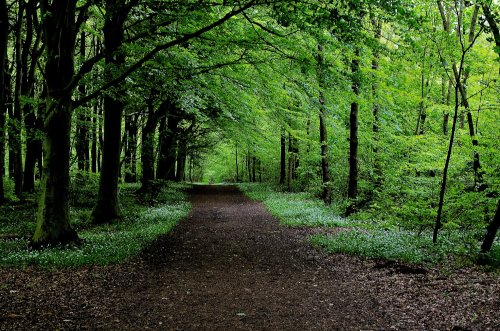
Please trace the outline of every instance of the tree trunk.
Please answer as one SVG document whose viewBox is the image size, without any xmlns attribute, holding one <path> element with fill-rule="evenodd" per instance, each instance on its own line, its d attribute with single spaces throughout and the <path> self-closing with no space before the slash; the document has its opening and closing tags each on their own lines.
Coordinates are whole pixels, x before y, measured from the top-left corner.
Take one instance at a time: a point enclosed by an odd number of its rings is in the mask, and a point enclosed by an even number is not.
<svg viewBox="0 0 500 331">
<path fill-rule="evenodd" d="M 157 178 L 167 180 L 175 180 L 176 145 L 176 141 L 178 129 L 178 124 L 180 120 L 178 116 L 178 111 L 173 103 L 171 103 L 169 109 L 170 113 L 164 119 L 163 127 L 160 131 L 160 141 L 157 172 Z"/>
<path fill-rule="evenodd" d="M 374 155 L 374 175 L 373 182 L 375 190 L 380 190 L 382 183 L 382 170 L 380 156 L 380 107 L 378 97 L 378 86 L 377 81 L 378 77 L 374 74 L 374 81 L 372 85 L 372 93 L 374 100 L 372 111 L 373 117 L 373 124 L 372 128 L 373 138 L 373 146 L 372 150 Z M 381 36 L 381 22 L 377 21 L 376 19 L 372 19 L 372 25 L 375 29 L 374 36 L 377 41 L 380 42 Z M 374 56 L 372 60 L 372 69 L 375 73 L 379 68 L 379 56 L 378 51 L 374 51 Z"/>
<path fill-rule="evenodd" d="M 5 160 L 5 117 L 7 109 L 6 108 L 6 73 L 7 67 L 6 62 L 7 58 L 8 36 L 8 14 L 6 0 L 0 0 L 0 204 L 3 204 L 5 200 L 5 195 L 3 182 L 5 171 L 4 158 Z"/>
<path fill-rule="evenodd" d="M 323 190 L 322 195 L 323 200 L 326 205 L 331 205 L 331 189 L 328 158 L 328 145 L 327 132 L 326 119 L 327 113 L 325 103 L 324 91 L 325 87 L 325 72 L 323 54 L 322 56 L 323 49 L 322 45 L 318 45 L 317 63 L 318 65 L 318 78 L 320 90 L 319 99 L 320 109 L 319 114 L 320 128 L 319 126 L 320 135 L 321 157 L 322 181 Z"/>
<path fill-rule="evenodd" d="M 154 138 L 157 125 L 160 120 L 164 118 L 168 110 L 168 102 L 164 101 L 155 112 L 153 103 L 154 99 L 151 95 L 147 102 L 148 113 L 145 126 L 142 131 L 142 138 L 141 136 L 142 144 L 141 154 L 142 172 L 141 185 L 140 192 L 147 192 L 150 187 L 150 183 L 154 178 L 155 148 Z"/>
<path fill-rule="evenodd" d="M 23 172 L 22 153 L 22 129 L 22 109 L 21 102 L 22 94 L 23 76 L 26 72 L 26 63 L 23 63 L 23 54 L 22 49 L 23 45 L 22 41 L 23 33 L 23 26 L 25 5 L 24 1 L 20 1 L 19 4 L 17 20 L 14 30 L 15 36 L 15 75 L 14 100 L 13 115 L 10 119 L 9 124 L 9 145 L 11 153 L 10 160 L 14 177 L 15 188 L 14 190 L 16 197 L 21 197 L 22 191 Z M 29 33 L 26 38 L 30 38 Z"/>
<path fill-rule="evenodd" d="M 176 181 L 179 182 L 183 181 L 185 176 L 185 169 L 187 154 L 187 143 L 186 139 L 182 138 L 179 141 L 178 145 L 177 162 Z"/>
<path fill-rule="evenodd" d="M 484 240 L 481 247 L 481 252 L 484 253 L 489 252 L 492 246 L 497 232 L 500 227 L 500 201 L 499 199 L 497 206 L 496 212 L 491 222 L 487 228 L 487 232 Z"/>
<path fill-rule="evenodd" d="M 257 159 L 255 155 L 252 158 L 252 182 L 256 182 L 256 167 Z"/>
<path fill-rule="evenodd" d="M 142 143 L 141 156 L 142 170 L 141 187 L 140 191 L 147 192 L 149 188 L 150 181 L 154 179 L 154 132 L 155 132 L 157 123 L 152 121 L 154 121 L 154 111 L 153 107 L 152 102 L 148 102 L 148 115 L 145 126 L 142 131 L 142 138 L 141 136 Z"/>
<path fill-rule="evenodd" d="M 81 171 L 88 171 L 89 169 L 90 158 L 89 151 L 89 129 L 91 122 L 89 116 L 87 115 L 88 109 L 83 106 L 78 113 L 77 127 L 76 132 L 77 132 L 76 149 L 78 169 Z M 82 64 L 85 60 L 86 48 L 86 33 L 82 31 L 80 39 L 80 56 Z M 86 95 L 86 87 L 84 83 L 80 83 L 79 87 L 79 91 L 82 96 Z"/>
<path fill-rule="evenodd" d="M 285 183 L 286 175 L 286 143 L 285 130 L 282 130 L 280 140 L 280 179 L 279 183 L 282 185 L 286 184 Z"/>
<path fill-rule="evenodd" d="M 357 101 L 351 103 L 350 118 L 349 161 L 349 173 L 348 194 L 349 204 L 346 210 L 346 216 L 350 215 L 356 211 L 356 201 L 358 193 L 358 110 L 359 106 Z M 355 94 L 355 98 L 359 97 L 360 90 L 359 67 L 359 49 L 357 49 L 351 63 L 352 79 L 352 90 Z"/>
<path fill-rule="evenodd" d="M 496 17 L 495 16 L 491 11 L 491 9 L 488 4 L 487 5 L 484 1 L 482 4 L 483 13 L 487 21 L 494 39 L 496 46 L 495 50 L 498 54 L 500 57 L 500 30 L 498 26 Z"/>
<path fill-rule="evenodd" d="M 35 74 L 38 60 L 42 53 L 43 47 L 39 47 L 41 40 L 41 27 L 36 32 L 36 38 L 33 46 L 32 44 L 35 30 L 33 21 L 37 18 L 36 1 L 31 0 L 27 3 L 26 14 L 26 36 L 23 48 L 22 57 L 23 69 L 21 89 L 21 93 L 23 97 L 34 98 L 35 82 Z M 35 166 L 42 153 L 42 143 L 39 137 L 39 133 L 42 129 L 43 124 L 36 116 L 34 106 L 27 102 L 23 107 L 25 130 L 26 128 L 26 148 L 22 190 L 25 192 L 33 192 L 35 189 L 34 183 L 35 179 Z M 46 91 L 42 91 L 41 99 L 46 97 Z M 31 57 L 30 65 L 28 67 L 28 59 Z"/>
<path fill-rule="evenodd" d="M 456 126 L 458 118 L 458 113 L 460 104 L 458 95 L 459 91 L 459 86 L 460 82 L 457 82 L 457 84 L 455 87 L 455 106 L 450 140 L 448 148 L 448 151 L 443 172 L 443 175 L 440 192 L 439 199 L 437 216 L 435 226 L 433 233 L 433 242 L 436 243 L 437 241 L 438 232 L 442 226 L 442 211 L 444 203 L 444 198 L 446 190 L 447 180 L 447 175 L 452 152 L 453 144 L 456 130 Z"/>
<path fill-rule="evenodd" d="M 118 188 L 118 183 L 120 175 L 121 131 L 124 105 L 122 101 L 111 95 L 104 96 L 104 140 L 102 156 L 102 165 L 99 186 L 99 191 L 96 205 L 93 210 L 92 214 L 93 224 L 99 224 L 107 223 L 122 217 L 119 203 Z M 106 15 L 104 27 L 104 46 L 106 53 L 105 59 L 107 72 L 106 75 L 109 80 L 113 79 L 112 67 L 121 67 L 125 62 L 125 57 L 123 52 L 120 48 L 122 44 L 124 36 L 124 25 L 128 12 L 126 9 L 124 0 L 107 0 L 105 3 L 106 11 Z"/>
<path fill-rule="evenodd" d="M 460 113 L 460 128 L 464 128 L 465 114 L 467 114 L 467 119 L 474 152 L 473 153 L 473 169 L 476 189 L 479 188 L 484 181 L 483 178 L 483 172 L 481 168 L 479 151 L 478 153 L 477 148 L 479 144 L 477 136 L 474 130 L 474 125 L 467 96 L 467 92 L 465 86 L 468 75 L 464 75 L 464 80 L 462 83 L 462 70 L 460 73 L 456 63 L 453 63 L 452 68 L 456 86 L 458 86 L 461 98 L 461 103 L 465 108 L 465 112 Z M 500 34 L 497 27 L 495 19 L 490 15 L 491 21 L 487 18 L 490 13 L 488 5 L 482 5 L 484 14 L 489 23 L 497 44 L 497 46 L 500 45 Z M 442 0 L 437 0 L 437 2 L 443 23 L 443 28 L 446 32 L 450 33 L 450 26 L 449 21 L 446 16 L 442 2 Z M 457 37 L 462 38 L 462 4 L 458 13 L 457 12 L 459 23 L 457 26 Z M 472 27 L 476 22 L 475 13 L 472 18 Z M 471 42 L 475 42 L 474 38 Z M 471 45 L 466 49 L 470 49 Z"/>
<path fill-rule="evenodd" d="M 125 117 L 125 129 L 126 135 L 125 142 L 126 144 L 124 149 L 125 153 L 125 182 L 130 183 L 134 183 L 137 181 L 136 170 L 136 163 L 137 141 L 138 121 L 138 117 L 135 113 L 134 115 L 129 115 Z"/>
<path fill-rule="evenodd" d="M 235 148 L 235 164 L 236 178 L 236 182 L 239 182 L 239 174 L 238 157 L 238 145 L 236 141 Z"/>
<path fill-rule="evenodd" d="M 74 73 L 75 20 L 76 2 L 71 0 L 53 1 L 50 6 L 44 1 L 41 5 L 45 42 L 47 51 L 45 71 L 45 75 L 47 86 L 47 104 L 44 125 L 44 162 L 36 229 L 31 242 L 32 247 L 37 248 L 50 244 L 63 244 L 78 241 L 77 233 L 72 229 L 69 220 L 69 206 L 68 202 L 69 180 L 70 138 L 72 103 L 71 99 L 72 91 L 66 88 L 72 80 Z"/>
</svg>

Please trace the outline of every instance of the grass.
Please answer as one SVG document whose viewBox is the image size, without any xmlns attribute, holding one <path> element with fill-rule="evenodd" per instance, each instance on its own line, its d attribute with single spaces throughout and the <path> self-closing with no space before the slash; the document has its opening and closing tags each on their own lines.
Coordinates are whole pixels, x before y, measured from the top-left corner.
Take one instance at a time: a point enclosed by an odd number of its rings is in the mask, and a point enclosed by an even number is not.
<svg viewBox="0 0 500 331">
<path fill-rule="evenodd" d="M 0 233 L 7 234 L 16 234 L 16 239 L 0 239 L 0 266 L 22 266 L 35 265 L 45 267 L 71 267 L 96 264 L 105 265 L 120 262 L 136 255 L 156 238 L 161 235 L 169 232 L 190 211 L 190 205 L 184 192 L 186 186 L 170 183 L 160 191 L 154 206 L 150 206 L 141 201 L 134 193 L 138 186 L 129 184 L 121 186 L 120 195 L 124 217 L 121 221 L 111 224 L 96 226 L 92 226 L 90 222 L 91 204 L 88 199 L 80 199 L 82 194 L 92 199 L 96 191 L 92 184 L 87 187 L 82 188 L 77 197 L 73 196 L 72 201 L 71 214 L 72 224 L 78 231 L 83 241 L 82 245 L 70 248 L 54 247 L 38 251 L 28 250 L 29 236 L 34 228 L 34 214 L 29 213 L 33 208 L 30 204 L 24 208 L 19 207 L 17 211 L 22 210 L 22 218 L 12 225 L 3 218 L 0 219 Z M 79 204 L 79 200 L 87 202 Z"/>
<path fill-rule="evenodd" d="M 285 226 L 330 227 L 341 227 L 345 229 L 335 234 L 321 235 L 314 235 L 310 239 L 313 244 L 324 249 L 330 253 L 342 253 L 354 255 L 370 259 L 382 259 L 399 261 L 410 263 L 432 265 L 444 265 L 456 268 L 473 265 L 476 261 L 479 252 L 480 242 L 471 232 L 452 229 L 442 230 L 437 244 L 433 244 L 430 231 L 423 231 L 419 232 L 403 230 L 393 226 L 390 222 L 348 219 L 340 217 L 334 207 L 327 207 L 318 198 L 306 193 L 296 193 L 280 192 L 275 188 L 269 185 L 244 183 L 239 185 L 240 189 L 251 198 L 263 202 L 273 216 L 279 219 Z M 498 239 L 488 255 L 490 267 L 500 269 L 500 243 Z"/>
</svg>

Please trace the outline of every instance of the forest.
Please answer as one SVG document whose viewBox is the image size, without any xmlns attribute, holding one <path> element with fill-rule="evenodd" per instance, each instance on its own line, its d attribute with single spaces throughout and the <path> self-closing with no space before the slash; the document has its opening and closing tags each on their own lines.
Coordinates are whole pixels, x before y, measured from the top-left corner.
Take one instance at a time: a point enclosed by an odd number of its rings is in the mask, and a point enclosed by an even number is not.
<svg viewBox="0 0 500 331">
<path fill-rule="evenodd" d="M 500 55 L 500 1 L 487 0 L 0 0 L 0 330 L 500 330 Z"/>
<path fill-rule="evenodd" d="M 499 97 L 500 7 L 495 1 L 435 0 L 354 1 L 338 0 L 283 1 L 275 0 L 160 1 L 144 0 L 43 0 L 0 1 L 0 84 L 0 199 L 2 211 L 0 247 L 12 262 L 18 249 L 36 250 L 59 245 L 73 247 L 84 244 L 78 230 L 117 224 L 126 219 L 134 203 L 155 204 L 164 187 L 182 188 L 183 183 L 261 183 L 239 185 L 251 195 L 286 192 L 318 207 L 326 221 L 303 220 L 307 226 L 333 226 L 337 219 L 372 230 L 399 233 L 438 245 L 442 242 L 459 243 L 464 254 L 482 263 L 500 259 L 500 245 L 496 234 L 500 223 L 500 102 Z M 187 213 L 187 205 L 178 210 L 167 210 L 164 214 Z M 329 238 L 316 238 L 327 247 Z"/>
</svg>

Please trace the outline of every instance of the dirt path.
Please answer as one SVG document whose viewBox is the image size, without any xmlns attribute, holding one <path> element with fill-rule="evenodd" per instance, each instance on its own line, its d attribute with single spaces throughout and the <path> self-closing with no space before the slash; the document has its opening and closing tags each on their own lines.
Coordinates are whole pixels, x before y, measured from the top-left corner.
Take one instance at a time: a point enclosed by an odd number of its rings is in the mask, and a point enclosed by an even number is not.
<svg viewBox="0 0 500 331">
<path fill-rule="evenodd" d="M 376 263 L 340 255 L 327 256 L 311 248 L 307 241 L 308 230 L 282 228 L 266 211 L 262 204 L 250 201 L 233 187 L 205 186 L 195 188 L 192 193 L 193 211 L 173 232 L 157 241 L 138 258 L 131 262 L 107 267 L 91 267 L 50 272 L 32 268 L 24 270 L 0 269 L 0 330 L 100 329 L 107 330 L 381 330 L 389 329 L 500 330 L 500 282 L 498 277 L 469 270 L 443 276 L 431 270 L 424 274 L 405 274 L 401 268 L 378 268 Z"/>
</svg>

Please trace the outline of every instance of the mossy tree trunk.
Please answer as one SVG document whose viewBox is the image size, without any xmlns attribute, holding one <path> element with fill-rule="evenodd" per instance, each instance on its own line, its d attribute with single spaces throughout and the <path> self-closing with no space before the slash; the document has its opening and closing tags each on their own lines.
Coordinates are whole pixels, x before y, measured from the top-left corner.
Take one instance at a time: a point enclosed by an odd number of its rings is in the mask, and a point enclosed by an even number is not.
<svg viewBox="0 0 500 331">
<path fill-rule="evenodd" d="M 118 190 L 118 185 L 120 173 L 121 134 L 122 118 L 124 106 L 123 102 L 117 97 L 118 93 L 105 95 L 104 100 L 104 138 L 102 158 L 102 165 L 99 184 L 99 189 L 97 201 L 92 213 L 92 220 L 94 224 L 99 224 L 108 223 L 122 217 L 119 201 Z M 113 77 L 113 72 L 121 67 L 125 62 L 125 56 L 123 52 L 120 48 L 124 38 L 124 24 L 129 10 L 125 0 L 108 0 L 105 2 L 106 14 L 104 28 L 104 46 L 106 54 L 105 58 L 106 68 L 106 76 L 110 81 Z M 116 87 L 119 91 L 120 86 Z"/>
<path fill-rule="evenodd" d="M 76 2 L 71 0 L 60 1 L 41 1 L 42 16 L 45 17 L 43 24 L 46 52 L 46 58 L 45 75 L 47 87 L 47 95 L 44 128 L 45 135 L 43 144 L 44 154 L 44 161 L 36 229 L 31 242 L 32 247 L 37 248 L 50 244 L 65 244 L 78 240 L 78 235 L 70 225 L 68 200 L 69 186 L 70 136 L 72 104 L 72 90 L 67 89 L 74 76 L 75 15 Z"/>
</svg>

